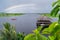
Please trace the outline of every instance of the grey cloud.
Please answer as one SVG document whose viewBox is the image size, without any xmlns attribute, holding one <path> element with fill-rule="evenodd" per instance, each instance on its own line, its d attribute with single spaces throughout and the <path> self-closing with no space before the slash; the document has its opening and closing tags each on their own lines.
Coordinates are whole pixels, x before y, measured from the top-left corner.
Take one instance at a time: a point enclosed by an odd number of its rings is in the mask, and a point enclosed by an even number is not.
<svg viewBox="0 0 60 40">
<path fill-rule="evenodd" d="M 14 5 L 27 4 L 31 4 L 29 3 L 34 4 L 36 4 L 35 8 L 36 6 L 36 9 L 37 7 L 36 12 L 50 12 L 50 11 L 52 7 L 51 6 L 52 2 L 57 1 L 55 0 L 0 0 L 0 11 L 3 11 L 7 8 Z M 28 10 L 27 8 L 26 10 Z M 18 10 L 19 10 L 19 9 L 18 8 Z"/>
</svg>

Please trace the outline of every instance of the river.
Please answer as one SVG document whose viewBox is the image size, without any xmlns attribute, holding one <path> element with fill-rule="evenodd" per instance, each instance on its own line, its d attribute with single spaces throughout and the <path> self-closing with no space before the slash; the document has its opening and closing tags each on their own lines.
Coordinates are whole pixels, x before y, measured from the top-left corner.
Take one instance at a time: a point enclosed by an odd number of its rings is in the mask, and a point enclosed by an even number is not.
<svg viewBox="0 0 60 40">
<path fill-rule="evenodd" d="M 32 31 L 32 30 L 36 29 L 37 25 L 36 27 L 37 18 L 41 16 L 38 14 L 25 14 L 23 15 L 17 16 L 5 17 L 0 17 L 0 29 L 4 28 L 3 27 L 3 23 L 9 22 L 10 24 L 15 26 L 16 27 L 16 31 L 19 32 L 31 33 Z M 51 21 L 56 21 L 58 19 L 55 18 Z M 16 20 L 11 20 L 14 19 Z"/>
</svg>

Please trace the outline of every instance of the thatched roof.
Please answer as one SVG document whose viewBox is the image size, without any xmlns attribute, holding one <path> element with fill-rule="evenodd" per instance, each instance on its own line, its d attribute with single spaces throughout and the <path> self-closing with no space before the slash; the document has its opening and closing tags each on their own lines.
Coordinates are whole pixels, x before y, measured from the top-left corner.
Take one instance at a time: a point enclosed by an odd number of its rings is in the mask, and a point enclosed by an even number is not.
<svg viewBox="0 0 60 40">
<path fill-rule="evenodd" d="M 46 16 L 41 16 L 37 19 L 40 20 L 50 20 L 48 21 L 52 20 L 52 19 Z"/>
<path fill-rule="evenodd" d="M 42 26 L 43 26 L 42 30 L 45 28 L 49 27 L 49 26 L 52 22 L 51 23 L 51 18 L 50 18 L 46 16 L 40 16 L 37 21 L 36 25 L 37 27 Z"/>
</svg>

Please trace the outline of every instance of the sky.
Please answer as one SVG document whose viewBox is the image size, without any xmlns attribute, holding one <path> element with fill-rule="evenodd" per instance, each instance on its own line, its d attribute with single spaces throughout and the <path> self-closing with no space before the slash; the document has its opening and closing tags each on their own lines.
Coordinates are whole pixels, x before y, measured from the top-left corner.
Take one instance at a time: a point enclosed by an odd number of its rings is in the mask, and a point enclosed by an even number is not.
<svg viewBox="0 0 60 40">
<path fill-rule="evenodd" d="M 15 13 L 17 12 L 20 13 L 49 13 L 51 11 L 52 7 L 52 2 L 57 1 L 55 0 L 0 0 L 0 12 Z"/>
</svg>

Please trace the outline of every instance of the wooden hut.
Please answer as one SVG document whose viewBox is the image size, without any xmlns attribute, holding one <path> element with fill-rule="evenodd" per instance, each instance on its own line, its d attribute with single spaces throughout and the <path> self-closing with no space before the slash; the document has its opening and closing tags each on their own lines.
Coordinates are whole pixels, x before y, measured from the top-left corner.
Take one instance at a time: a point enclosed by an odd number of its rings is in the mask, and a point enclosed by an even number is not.
<svg viewBox="0 0 60 40">
<path fill-rule="evenodd" d="M 51 18 L 50 18 L 46 16 L 40 16 L 38 19 L 36 25 L 38 29 L 39 26 L 43 26 L 42 30 L 45 28 L 49 27 L 49 26 L 52 22 L 51 23 Z"/>
</svg>

